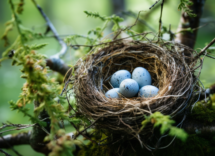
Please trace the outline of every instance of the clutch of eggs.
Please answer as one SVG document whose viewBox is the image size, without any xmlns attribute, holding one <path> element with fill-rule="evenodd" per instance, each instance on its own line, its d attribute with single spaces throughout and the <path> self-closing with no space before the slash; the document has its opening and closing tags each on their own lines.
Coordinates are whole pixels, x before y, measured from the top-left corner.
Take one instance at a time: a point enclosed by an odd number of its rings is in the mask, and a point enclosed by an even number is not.
<svg viewBox="0 0 215 156">
<path fill-rule="evenodd" d="M 106 92 L 105 96 L 109 98 L 119 98 L 119 94 L 123 95 L 125 97 L 130 98 L 136 96 L 137 94 L 139 95 L 137 96 L 149 98 L 147 97 L 152 97 L 158 94 L 159 89 L 156 87 L 151 85 L 152 81 L 150 73 L 144 68 L 142 67 L 138 67 L 133 70 L 132 75 L 129 71 L 125 70 L 120 70 L 114 73 L 111 77 L 110 83 L 114 88 Z"/>
</svg>

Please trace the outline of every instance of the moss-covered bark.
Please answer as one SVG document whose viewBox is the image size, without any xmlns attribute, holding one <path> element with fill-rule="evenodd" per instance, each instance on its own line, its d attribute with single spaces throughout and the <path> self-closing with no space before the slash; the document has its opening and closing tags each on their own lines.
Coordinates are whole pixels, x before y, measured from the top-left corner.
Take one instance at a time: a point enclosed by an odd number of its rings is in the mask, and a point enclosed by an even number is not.
<svg viewBox="0 0 215 156">
<path fill-rule="evenodd" d="M 171 146 L 165 149 L 159 150 L 160 149 L 151 152 L 149 151 L 145 148 L 141 148 L 140 143 L 136 140 L 127 141 L 116 144 L 110 145 L 99 146 L 95 144 L 91 143 L 90 143 L 79 151 L 76 156 L 116 156 L 120 155 L 125 156 L 153 156 L 151 155 L 160 156 L 210 156 L 214 155 L 215 151 L 215 136 L 207 137 L 203 137 L 195 135 L 190 135 L 187 140 L 186 142 L 181 142 L 180 140 L 176 140 Z"/>
</svg>

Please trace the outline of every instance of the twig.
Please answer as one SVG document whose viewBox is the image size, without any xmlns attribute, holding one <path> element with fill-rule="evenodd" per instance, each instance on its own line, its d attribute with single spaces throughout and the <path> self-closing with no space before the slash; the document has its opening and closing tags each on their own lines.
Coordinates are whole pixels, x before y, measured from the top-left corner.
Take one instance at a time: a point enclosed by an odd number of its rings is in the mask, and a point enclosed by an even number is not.
<svg viewBox="0 0 215 156">
<path fill-rule="evenodd" d="M 210 58 L 215 59 L 215 57 L 208 55 L 204 55 Z"/>
<path fill-rule="evenodd" d="M 4 126 L 0 127 L 0 131 L 1 130 L 7 127 L 21 127 L 22 128 L 23 127 L 34 126 L 30 124 L 15 124 L 8 122 L 9 124 L 2 123 L 2 125 Z"/>
<path fill-rule="evenodd" d="M 87 127 L 83 130 L 80 132 L 79 133 L 81 134 L 85 131 L 91 127 L 97 122 L 99 118 L 95 120 L 91 125 Z"/>
<path fill-rule="evenodd" d="M 160 0 L 157 0 L 149 9 L 153 8 Z"/>
<path fill-rule="evenodd" d="M 161 10 L 159 22 L 159 28 L 158 39 L 160 39 L 161 35 L 162 19 L 163 8 L 164 2 L 166 0 L 162 0 L 161 6 Z"/>
<path fill-rule="evenodd" d="M 202 49 L 196 57 L 197 58 L 204 54 L 205 51 L 211 46 L 215 43 L 215 37 L 209 44 Z"/>
<path fill-rule="evenodd" d="M 31 127 L 35 125 L 34 123 L 34 125 L 30 125 L 25 127 L 20 127 L 12 129 L 7 130 L 0 132 L 0 135 L 6 132 L 12 131 L 15 130 L 19 130 Z"/>
<path fill-rule="evenodd" d="M 138 23 L 139 22 L 143 24 L 148 27 L 151 31 L 155 32 L 155 29 L 149 25 L 146 21 L 142 19 L 138 19 Z M 129 11 L 125 12 L 127 11 L 123 11 L 122 14 L 128 16 L 132 16 L 130 17 L 136 18 L 136 14 L 132 13 L 134 12 Z"/>
<path fill-rule="evenodd" d="M 94 140 L 93 140 L 86 135 L 82 133 L 79 132 L 79 130 L 76 125 L 72 122 L 69 123 L 75 128 L 78 133 L 79 133 L 84 137 L 92 142 L 96 144 L 99 144 Z M 74 138 L 75 140 L 77 137 L 77 135 L 75 135 Z"/>
<path fill-rule="evenodd" d="M 6 155 L 4 156 L 12 156 L 3 150 L 1 149 L 0 148 L 0 152 L 4 154 Z"/>
<path fill-rule="evenodd" d="M 44 12 L 41 7 L 37 4 L 36 0 L 32 0 L 32 1 L 38 9 L 43 17 L 47 23 L 48 29 L 46 30 L 51 30 L 53 32 L 54 36 L 58 41 L 62 47 L 61 51 L 57 54 L 56 55 L 57 57 L 61 57 L 66 54 L 67 49 L 67 45 L 66 44 L 59 36 L 54 26 Z"/>
<path fill-rule="evenodd" d="M 116 41 L 120 41 L 125 39 L 137 36 L 146 35 L 151 33 L 149 32 L 146 32 L 142 33 L 130 36 L 122 38 L 121 38 L 108 42 L 101 43 L 93 45 L 69 45 L 72 47 L 80 47 L 81 46 L 86 47 L 90 47 L 99 46 L 104 44 L 115 43 Z"/>
</svg>

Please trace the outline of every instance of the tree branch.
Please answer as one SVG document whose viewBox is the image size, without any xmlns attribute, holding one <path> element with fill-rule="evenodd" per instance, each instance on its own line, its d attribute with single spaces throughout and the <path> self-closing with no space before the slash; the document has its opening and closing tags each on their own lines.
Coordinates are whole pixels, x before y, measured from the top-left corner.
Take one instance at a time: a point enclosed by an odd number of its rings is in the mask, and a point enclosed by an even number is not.
<svg viewBox="0 0 215 156">
<path fill-rule="evenodd" d="M 20 145 L 28 144 L 28 145 L 30 144 L 29 140 L 31 133 L 31 131 L 27 132 L 23 132 L 19 133 L 16 135 L 11 135 L 11 134 L 3 136 L 4 137 L 0 138 L 0 148 L 11 148 L 11 146 Z"/>
<path fill-rule="evenodd" d="M 204 123 L 193 119 L 188 119 L 190 120 L 185 120 L 183 124 L 183 127 L 182 127 L 187 133 L 191 134 L 195 134 L 207 136 L 210 136 L 215 134 L 215 122 L 214 122 L 207 124 Z"/>
<path fill-rule="evenodd" d="M 57 31 L 54 26 L 44 12 L 41 7 L 37 4 L 36 0 L 32 0 L 32 1 L 39 11 L 45 20 L 47 24 L 47 28 L 46 33 L 49 33 L 47 32 L 52 31 L 54 35 L 54 36 L 58 42 L 59 42 L 62 47 L 59 53 L 56 54 L 52 56 L 48 59 L 46 61 L 46 65 L 50 67 L 50 69 L 54 70 L 54 71 L 58 72 L 63 75 L 65 75 L 70 68 L 66 64 L 65 66 L 64 62 L 59 58 L 66 54 L 67 48 L 67 46 L 65 42 L 60 38 L 57 32 Z"/>
<path fill-rule="evenodd" d="M 65 54 L 67 50 L 67 46 L 65 42 L 60 38 L 54 26 L 46 15 L 43 11 L 41 7 L 37 4 L 36 0 L 32 0 L 32 1 L 37 8 L 38 9 L 45 20 L 47 24 L 48 27 L 46 33 L 51 30 L 53 32 L 54 36 L 60 44 L 62 47 L 61 51 L 55 55 L 58 57 L 62 57 L 64 54 L 65 56 Z"/>
<path fill-rule="evenodd" d="M 161 5 L 161 9 L 159 21 L 159 29 L 158 33 L 159 31 L 158 36 L 160 40 L 161 34 L 162 20 L 163 9 L 164 1 L 166 0 L 162 0 Z"/>
<path fill-rule="evenodd" d="M 64 60 L 62 60 L 59 58 L 51 57 L 53 58 L 50 58 L 46 60 L 46 64 L 50 69 L 59 73 L 64 76 L 65 76 L 67 72 L 68 77 L 70 75 L 71 71 L 69 71 L 70 69 L 70 67 L 66 65 L 63 61 Z"/>
<path fill-rule="evenodd" d="M 195 29 L 199 27 L 200 18 L 203 12 L 203 8 L 204 6 L 205 0 L 189 0 L 194 3 L 193 4 L 192 6 L 189 6 L 189 8 L 192 12 L 192 13 L 196 14 L 196 17 L 189 17 L 186 12 L 182 12 L 181 19 L 178 28 L 177 32 L 179 32 L 176 36 L 175 41 L 183 44 L 188 46 L 193 49 L 195 44 L 197 35 L 198 29 Z M 192 31 L 187 31 L 190 30 Z"/>
<path fill-rule="evenodd" d="M 200 51 L 196 57 L 197 58 L 201 56 L 202 55 L 204 55 L 205 51 L 211 46 L 215 43 L 215 37 L 211 42 Z"/>
</svg>

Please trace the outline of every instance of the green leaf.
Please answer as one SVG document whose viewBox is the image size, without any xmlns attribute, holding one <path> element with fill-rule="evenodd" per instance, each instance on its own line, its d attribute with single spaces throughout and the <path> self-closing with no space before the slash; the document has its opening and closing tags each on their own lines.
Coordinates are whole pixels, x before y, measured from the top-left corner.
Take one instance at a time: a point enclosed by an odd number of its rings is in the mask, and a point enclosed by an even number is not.
<svg viewBox="0 0 215 156">
<path fill-rule="evenodd" d="M 183 10 L 185 12 L 191 17 L 196 17 L 196 14 L 192 13 L 192 9 L 191 11 L 188 6 L 194 5 L 192 4 L 194 3 L 189 0 L 180 0 L 180 3 L 178 7 L 179 10 Z"/>
<path fill-rule="evenodd" d="M 163 114 L 159 112 L 156 112 L 154 113 L 149 116 L 145 116 L 145 120 L 142 123 L 142 125 L 141 129 L 143 129 L 146 125 L 150 123 L 155 125 L 154 126 L 154 127 L 158 127 L 159 128 L 160 126 L 160 130 L 161 134 L 163 134 L 168 131 L 169 131 L 169 135 L 171 136 L 175 136 L 183 141 L 185 141 L 188 135 L 187 134 L 185 131 L 177 127 L 173 126 L 172 126 L 175 122 L 175 121 L 170 119 L 170 116 L 166 115 L 163 115 Z"/>
</svg>

